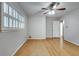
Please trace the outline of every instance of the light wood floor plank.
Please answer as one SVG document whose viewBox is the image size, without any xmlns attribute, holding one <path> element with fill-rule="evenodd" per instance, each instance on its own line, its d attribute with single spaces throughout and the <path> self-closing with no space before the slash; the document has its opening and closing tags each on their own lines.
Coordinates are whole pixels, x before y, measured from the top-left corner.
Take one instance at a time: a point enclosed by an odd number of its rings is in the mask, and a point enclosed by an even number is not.
<svg viewBox="0 0 79 59">
<path fill-rule="evenodd" d="M 77 46 L 73 44 L 66 41 L 64 41 L 64 46 L 62 50 L 59 45 L 60 45 L 59 41 L 60 43 L 59 39 L 47 39 L 45 40 L 29 40 L 25 43 L 24 44 L 17 52 L 15 55 L 16 56 L 79 56 L 79 46 Z"/>
</svg>

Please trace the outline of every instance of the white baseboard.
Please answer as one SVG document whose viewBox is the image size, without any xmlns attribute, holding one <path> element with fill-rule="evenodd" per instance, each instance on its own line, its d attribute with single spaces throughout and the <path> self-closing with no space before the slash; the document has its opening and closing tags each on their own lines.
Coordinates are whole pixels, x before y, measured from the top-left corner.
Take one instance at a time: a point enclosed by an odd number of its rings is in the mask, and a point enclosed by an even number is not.
<svg viewBox="0 0 79 59">
<path fill-rule="evenodd" d="M 27 40 L 28 39 L 24 40 L 20 46 L 14 51 L 16 52 L 13 52 L 11 56 L 14 56 L 16 53 L 23 45 Z"/>
<path fill-rule="evenodd" d="M 67 41 L 78 46 L 79 46 L 79 44 L 73 42 L 68 40 L 64 40 Z"/>
<path fill-rule="evenodd" d="M 34 39 L 36 40 L 41 39 L 39 40 L 43 39 L 47 39 L 45 38 L 27 38 L 30 39 Z"/>
</svg>

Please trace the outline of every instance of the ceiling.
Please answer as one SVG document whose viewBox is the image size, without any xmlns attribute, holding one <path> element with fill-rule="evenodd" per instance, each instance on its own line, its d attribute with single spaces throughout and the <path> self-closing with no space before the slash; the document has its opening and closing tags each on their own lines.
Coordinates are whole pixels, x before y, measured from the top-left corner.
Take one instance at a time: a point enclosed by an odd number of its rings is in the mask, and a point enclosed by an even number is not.
<svg viewBox="0 0 79 59">
<path fill-rule="evenodd" d="M 19 2 L 19 3 L 24 10 L 29 16 L 33 15 L 37 13 L 40 13 L 39 10 L 40 12 L 41 8 L 45 8 L 51 3 L 49 2 Z M 75 10 L 79 8 L 79 2 L 61 2 L 59 6 L 56 8 L 65 7 L 67 9 L 65 11 L 61 11 L 55 10 L 55 14 L 53 15 L 45 15 L 50 17 L 52 16 L 53 17 L 58 17 L 62 16 L 67 13 L 73 10 Z"/>
</svg>

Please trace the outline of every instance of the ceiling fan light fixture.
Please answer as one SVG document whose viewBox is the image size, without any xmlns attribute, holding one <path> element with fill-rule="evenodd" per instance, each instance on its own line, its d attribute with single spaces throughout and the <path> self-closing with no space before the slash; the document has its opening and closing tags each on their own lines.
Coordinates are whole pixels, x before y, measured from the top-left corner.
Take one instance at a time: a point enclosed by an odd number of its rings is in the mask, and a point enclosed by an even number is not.
<svg viewBox="0 0 79 59">
<path fill-rule="evenodd" d="M 50 15 L 51 15 L 51 11 L 47 13 L 49 14 Z"/>
<path fill-rule="evenodd" d="M 52 14 L 55 14 L 55 11 L 51 11 Z"/>
<path fill-rule="evenodd" d="M 52 10 L 53 11 L 48 12 L 49 15 L 55 14 L 56 13 Z"/>
</svg>

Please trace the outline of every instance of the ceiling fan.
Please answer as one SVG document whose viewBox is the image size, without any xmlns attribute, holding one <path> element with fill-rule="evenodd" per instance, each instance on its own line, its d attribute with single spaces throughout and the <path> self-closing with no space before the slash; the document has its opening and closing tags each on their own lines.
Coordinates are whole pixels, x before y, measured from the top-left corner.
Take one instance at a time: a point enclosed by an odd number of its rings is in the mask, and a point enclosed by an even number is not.
<svg viewBox="0 0 79 59">
<path fill-rule="evenodd" d="M 47 11 L 42 14 L 46 14 L 51 11 L 57 10 L 62 11 L 67 9 L 63 7 L 61 8 L 55 8 L 59 5 L 61 4 L 58 2 L 52 2 L 52 4 L 51 2 L 47 8 L 41 8 L 41 10 L 45 11 Z"/>
</svg>

